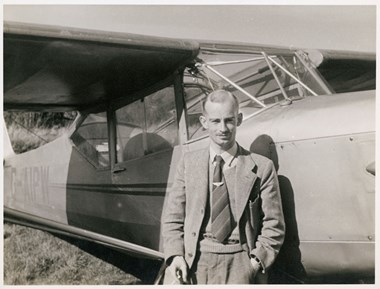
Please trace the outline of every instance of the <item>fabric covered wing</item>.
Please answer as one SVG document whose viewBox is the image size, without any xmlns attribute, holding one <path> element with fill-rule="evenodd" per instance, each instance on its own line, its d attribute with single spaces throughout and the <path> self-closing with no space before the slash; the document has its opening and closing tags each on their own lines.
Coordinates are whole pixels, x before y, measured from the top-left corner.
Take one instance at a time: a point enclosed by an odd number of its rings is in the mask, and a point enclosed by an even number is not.
<svg viewBox="0 0 380 289">
<path fill-rule="evenodd" d="M 175 71 L 190 62 L 198 54 L 198 43 L 191 41 L 109 32 L 102 32 L 54 27 L 41 27 L 15 23 L 5 23 L 4 28 L 4 109 L 9 110 L 60 110 L 58 111 L 86 108 L 120 98 L 129 97 L 133 102 L 143 90 L 151 89 L 172 76 Z"/>
</svg>

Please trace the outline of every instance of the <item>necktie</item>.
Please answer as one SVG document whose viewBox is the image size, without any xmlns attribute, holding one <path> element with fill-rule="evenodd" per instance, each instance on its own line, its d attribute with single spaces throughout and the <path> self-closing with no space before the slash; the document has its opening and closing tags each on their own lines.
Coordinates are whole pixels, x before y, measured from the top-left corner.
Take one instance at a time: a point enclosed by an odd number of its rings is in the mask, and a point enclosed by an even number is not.
<svg viewBox="0 0 380 289">
<path fill-rule="evenodd" d="M 218 241 L 223 242 L 231 232 L 232 230 L 230 205 L 229 202 L 228 192 L 223 175 L 222 168 L 224 162 L 221 156 L 218 155 L 215 157 L 216 165 L 213 176 L 213 183 L 217 183 L 224 182 L 219 186 L 213 186 L 212 199 L 212 214 L 211 231 L 213 235 Z"/>
</svg>

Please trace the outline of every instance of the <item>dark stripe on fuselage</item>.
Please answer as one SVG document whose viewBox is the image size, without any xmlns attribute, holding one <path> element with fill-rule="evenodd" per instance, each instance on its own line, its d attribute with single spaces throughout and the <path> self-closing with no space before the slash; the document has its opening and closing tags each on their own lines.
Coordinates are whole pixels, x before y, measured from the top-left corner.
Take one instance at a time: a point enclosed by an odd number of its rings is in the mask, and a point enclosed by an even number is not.
<svg viewBox="0 0 380 289">
<path fill-rule="evenodd" d="M 142 184 L 116 184 L 118 185 L 112 184 L 102 184 L 103 187 L 117 187 L 136 188 L 166 188 L 166 187 L 171 185 L 171 183 L 146 183 Z M 95 187 L 100 186 L 97 184 L 86 184 L 80 183 L 82 184 L 73 183 L 69 183 L 66 185 L 76 186 L 80 186 Z"/>
<path fill-rule="evenodd" d="M 103 184 L 99 185 L 95 184 L 67 184 L 66 186 L 68 190 L 73 190 L 93 192 L 97 192 L 111 194 L 117 194 L 136 195 L 157 196 L 161 196 L 161 197 L 165 196 L 167 184 L 142 184 L 120 185 L 109 185 Z"/>
</svg>

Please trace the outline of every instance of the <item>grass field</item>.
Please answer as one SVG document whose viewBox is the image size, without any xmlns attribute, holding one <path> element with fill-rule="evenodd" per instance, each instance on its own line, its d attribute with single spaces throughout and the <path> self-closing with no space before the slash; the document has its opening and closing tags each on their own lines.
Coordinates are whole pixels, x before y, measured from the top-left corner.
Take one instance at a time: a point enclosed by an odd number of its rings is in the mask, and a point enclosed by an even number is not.
<svg viewBox="0 0 380 289">
<path fill-rule="evenodd" d="M 159 262 L 134 258 L 93 243 L 55 236 L 49 233 L 19 225 L 4 223 L 4 285 L 11 285 L 117 285 L 140 284 L 152 284 L 159 268 Z"/>
</svg>

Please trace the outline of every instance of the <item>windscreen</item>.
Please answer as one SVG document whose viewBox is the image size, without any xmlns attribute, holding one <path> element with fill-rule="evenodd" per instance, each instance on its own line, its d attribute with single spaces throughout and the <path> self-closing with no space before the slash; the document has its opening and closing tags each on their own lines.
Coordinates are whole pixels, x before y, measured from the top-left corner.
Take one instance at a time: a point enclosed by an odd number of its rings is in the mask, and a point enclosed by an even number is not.
<svg viewBox="0 0 380 289">
<path fill-rule="evenodd" d="M 253 53 L 227 53 L 208 51 L 201 51 L 199 58 L 199 62 L 193 67 L 186 70 L 184 78 L 185 86 L 185 98 L 187 109 L 187 118 L 189 139 L 194 139 L 207 134 L 199 125 L 198 119 L 202 112 L 202 107 L 201 103 L 210 92 L 217 89 L 223 89 L 231 92 L 238 97 L 239 101 L 240 110 L 246 118 L 255 114 L 264 108 L 281 102 L 285 100 L 290 101 L 300 99 L 312 95 L 325 94 L 326 92 L 310 71 L 300 60 L 295 53 L 277 54 L 266 54 L 261 52 Z"/>
</svg>

